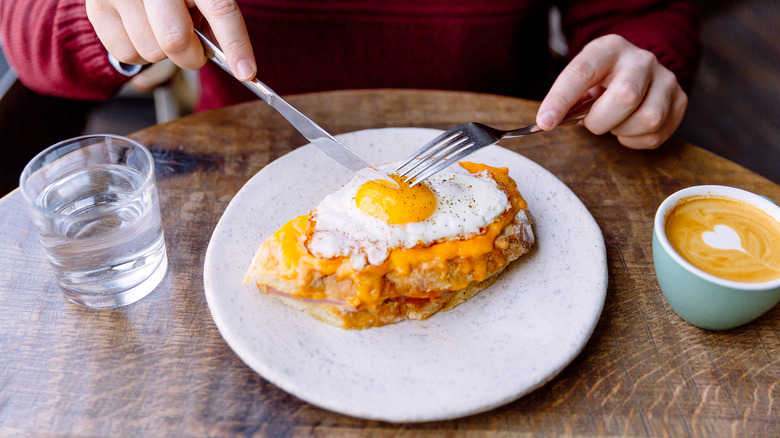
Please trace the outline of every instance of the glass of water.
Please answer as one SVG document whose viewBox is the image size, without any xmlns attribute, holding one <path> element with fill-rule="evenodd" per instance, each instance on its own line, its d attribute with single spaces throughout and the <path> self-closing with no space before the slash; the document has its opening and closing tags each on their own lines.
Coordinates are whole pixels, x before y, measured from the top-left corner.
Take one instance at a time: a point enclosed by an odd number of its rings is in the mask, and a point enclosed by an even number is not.
<svg viewBox="0 0 780 438">
<path fill-rule="evenodd" d="M 110 135 L 91 135 L 63 141 L 42 151 L 26 165 L 20 179 L 20 187 L 46 254 L 65 297 L 72 302 L 92 309 L 109 309 L 131 304 L 150 294 L 165 276 L 168 263 L 157 193 L 153 157 L 145 147 L 131 139 Z"/>
</svg>

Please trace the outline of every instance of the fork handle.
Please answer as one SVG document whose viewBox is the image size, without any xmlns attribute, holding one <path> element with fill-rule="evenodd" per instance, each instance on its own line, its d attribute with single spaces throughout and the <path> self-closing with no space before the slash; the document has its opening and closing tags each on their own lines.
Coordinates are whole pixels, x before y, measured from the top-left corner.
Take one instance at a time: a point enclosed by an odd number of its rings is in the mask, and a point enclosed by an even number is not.
<svg viewBox="0 0 780 438">
<path fill-rule="evenodd" d="M 592 105 L 598 97 L 590 97 L 574 105 L 566 114 L 563 121 L 556 126 L 558 127 L 570 125 L 575 123 L 587 116 Z M 534 124 L 529 126 L 508 132 L 503 136 L 506 138 L 526 136 L 543 130 L 536 124 Z"/>
</svg>

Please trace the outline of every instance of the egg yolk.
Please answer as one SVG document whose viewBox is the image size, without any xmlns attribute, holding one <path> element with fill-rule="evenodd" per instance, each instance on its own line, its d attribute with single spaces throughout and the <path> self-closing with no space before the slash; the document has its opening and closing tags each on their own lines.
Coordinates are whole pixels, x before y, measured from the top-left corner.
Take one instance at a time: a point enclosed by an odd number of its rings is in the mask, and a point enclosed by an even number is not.
<svg viewBox="0 0 780 438">
<path fill-rule="evenodd" d="M 395 188 L 380 180 L 375 180 L 364 183 L 358 190 L 355 199 L 358 208 L 365 213 L 389 224 L 400 224 L 423 221 L 432 215 L 436 208 L 436 197 L 429 187 L 423 183 L 410 188 L 410 182 L 406 182 L 396 175 L 390 175 L 397 182 L 399 187 Z"/>
</svg>

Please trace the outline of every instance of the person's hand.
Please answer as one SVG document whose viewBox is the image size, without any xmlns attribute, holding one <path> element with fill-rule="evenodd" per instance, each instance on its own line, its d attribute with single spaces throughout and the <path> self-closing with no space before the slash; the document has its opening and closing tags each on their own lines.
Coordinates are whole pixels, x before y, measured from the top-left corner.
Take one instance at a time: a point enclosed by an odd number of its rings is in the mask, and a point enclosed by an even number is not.
<svg viewBox="0 0 780 438">
<path fill-rule="evenodd" d="M 200 68 L 206 61 L 202 44 L 194 32 L 193 19 L 197 25 L 205 17 L 218 43 L 225 53 L 232 71 L 241 80 L 251 80 L 256 74 L 256 63 L 244 20 L 235 0 L 86 0 L 87 15 L 103 45 L 117 60 L 129 64 L 144 64 L 157 62 L 169 57 L 176 65 L 191 71 Z"/>
<path fill-rule="evenodd" d="M 638 48 L 620 36 L 608 35 L 593 40 L 565 67 L 540 105 L 536 118 L 538 126 L 545 130 L 550 130 L 560 123 L 566 112 L 584 95 L 599 96 L 583 121 L 586 128 L 597 135 L 609 132 L 615 135 L 621 144 L 634 149 L 650 149 L 658 147 L 672 135 L 682 120 L 688 101 L 687 97 L 672 72 L 660 64 L 651 52 Z"/>
</svg>

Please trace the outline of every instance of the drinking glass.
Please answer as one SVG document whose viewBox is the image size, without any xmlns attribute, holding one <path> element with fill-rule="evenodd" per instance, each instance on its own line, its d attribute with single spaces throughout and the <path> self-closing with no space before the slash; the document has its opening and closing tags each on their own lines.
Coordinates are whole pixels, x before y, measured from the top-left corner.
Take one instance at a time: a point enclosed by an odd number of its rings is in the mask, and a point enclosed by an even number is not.
<svg viewBox="0 0 780 438">
<path fill-rule="evenodd" d="M 20 179 L 20 187 L 39 237 L 65 298 L 77 304 L 94 309 L 110 309 L 134 303 L 152 292 L 165 276 L 168 263 L 157 193 L 153 157 L 144 146 L 130 139 L 112 135 L 92 135 L 62 141 L 42 151 L 25 166 Z"/>
</svg>

